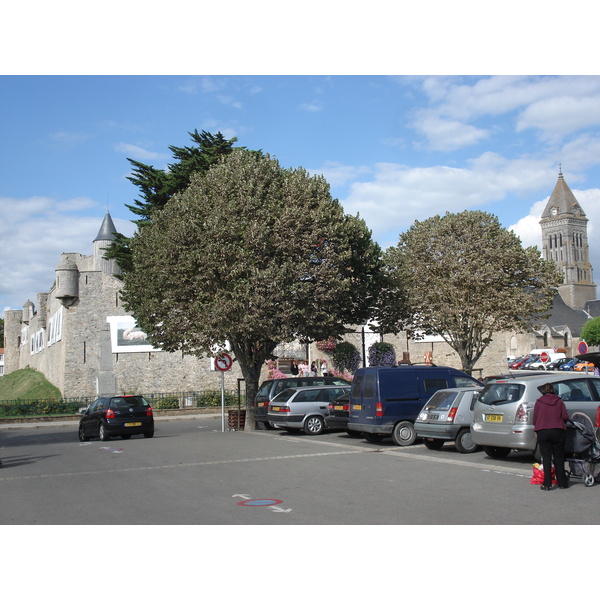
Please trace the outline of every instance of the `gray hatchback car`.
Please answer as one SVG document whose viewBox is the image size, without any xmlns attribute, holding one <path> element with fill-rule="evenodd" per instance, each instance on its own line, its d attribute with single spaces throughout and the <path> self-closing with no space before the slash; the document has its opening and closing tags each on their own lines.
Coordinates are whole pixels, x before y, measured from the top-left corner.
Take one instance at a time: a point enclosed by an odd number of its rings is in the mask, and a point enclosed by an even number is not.
<svg viewBox="0 0 600 600">
<path fill-rule="evenodd" d="M 288 388 L 276 396 L 269 404 L 267 417 L 270 424 L 284 429 L 290 432 L 295 432 L 303 430 L 310 435 L 316 435 L 322 433 L 327 428 L 326 419 L 329 409 L 329 403 L 350 390 L 350 385 L 330 385 L 301 388 Z"/>
<path fill-rule="evenodd" d="M 482 387 L 440 389 L 429 399 L 418 416 L 414 426 L 417 436 L 423 438 L 423 442 L 426 447 L 433 450 L 440 449 L 446 441 L 454 441 L 457 450 L 461 453 L 469 453 L 477 451 L 480 447 L 472 441 L 470 426 L 473 420 L 473 407 Z"/>
<path fill-rule="evenodd" d="M 493 458 L 503 458 L 509 455 L 512 450 L 525 450 L 532 451 L 537 461 L 541 459 L 532 420 L 534 403 L 541 396 L 544 385 L 548 383 L 553 384 L 556 394 L 560 396 L 565 403 L 569 417 L 575 412 L 584 413 L 596 422 L 596 412 L 600 404 L 600 377 L 582 373 L 553 372 L 555 373 L 524 378 L 505 378 L 492 381 L 486 385 L 475 404 L 472 431 L 472 440 L 482 446 L 486 454 Z"/>
</svg>

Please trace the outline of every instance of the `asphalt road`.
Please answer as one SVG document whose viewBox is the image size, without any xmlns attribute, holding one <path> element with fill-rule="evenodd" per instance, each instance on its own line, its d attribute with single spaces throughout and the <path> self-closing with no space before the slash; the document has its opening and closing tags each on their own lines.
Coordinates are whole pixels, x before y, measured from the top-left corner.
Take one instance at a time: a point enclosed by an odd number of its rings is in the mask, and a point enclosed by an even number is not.
<svg viewBox="0 0 600 600">
<path fill-rule="evenodd" d="M 157 421 L 155 438 L 136 436 L 128 440 L 93 441 L 82 443 L 77 439 L 77 423 L 21 428 L 0 428 L 0 456 L 5 466 L 0 472 L 0 524 L 189 525 L 444 525 L 597 524 L 600 486 L 586 488 L 580 480 L 574 480 L 569 489 L 544 492 L 530 482 L 533 457 L 527 453 L 515 454 L 504 460 L 491 460 L 483 452 L 461 456 L 449 442 L 441 451 L 430 451 L 420 444 L 404 448 L 385 442 L 378 446 L 336 431 L 314 437 L 277 431 L 221 431 L 220 417 L 199 417 L 194 419 Z"/>
</svg>

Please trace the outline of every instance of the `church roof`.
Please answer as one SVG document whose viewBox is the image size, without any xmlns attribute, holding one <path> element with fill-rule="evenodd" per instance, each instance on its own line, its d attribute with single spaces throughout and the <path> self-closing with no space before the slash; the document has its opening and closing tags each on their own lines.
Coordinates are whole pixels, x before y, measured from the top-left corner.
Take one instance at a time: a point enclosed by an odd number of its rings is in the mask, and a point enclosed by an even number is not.
<svg viewBox="0 0 600 600">
<path fill-rule="evenodd" d="M 586 219 L 586 215 L 573 194 L 563 177 L 560 171 L 558 180 L 542 214 L 542 220 L 547 219 L 565 217 L 566 215 L 575 216 Z"/>
<path fill-rule="evenodd" d="M 105 216 L 99 231 L 94 241 L 106 240 L 111 241 L 114 239 L 114 235 L 117 231 L 115 226 L 108 211 Z"/>
<path fill-rule="evenodd" d="M 553 305 L 551 309 L 549 318 L 544 321 L 547 326 L 553 329 L 558 330 L 565 327 L 568 327 L 573 337 L 579 337 L 581 330 L 588 319 L 586 312 L 582 310 L 577 310 L 570 307 L 565 303 L 559 293 L 554 296 Z"/>
</svg>

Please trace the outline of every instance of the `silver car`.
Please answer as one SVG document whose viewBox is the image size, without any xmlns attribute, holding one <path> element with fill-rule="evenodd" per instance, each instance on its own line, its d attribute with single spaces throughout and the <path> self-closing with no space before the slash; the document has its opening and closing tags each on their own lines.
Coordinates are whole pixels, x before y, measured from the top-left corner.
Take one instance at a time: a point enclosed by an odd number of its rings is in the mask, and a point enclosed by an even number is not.
<svg viewBox="0 0 600 600">
<path fill-rule="evenodd" d="M 509 377 L 492 381 L 486 385 L 475 404 L 473 423 L 471 427 L 473 442 L 482 446 L 486 454 L 493 458 L 503 458 L 509 455 L 512 450 L 525 450 L 532 451 L 537 461 L 542 460 L 532 422 L 534 404 L 542 394 L 543 386 L 548 383 L 553 384 L 556 394 L 562 398 L 570 416 L 575 412 L 581 412 L 589 416 L 595 423 L 597 409 L 600 405 L 600 378 L 586 374 L 556 372 L 550 374 L 514 379 Z"/>
<path fill-rule="evenodd" d="M 429 399 L 418 416 L 414 426 L 417 436 L 423 438 L 423 442 L 426 447 L 433 450 L 440 449 L 446 441 L 454 441 L 457 450 L 461 453 L 471 453 L 479 449 L 478 445 L 473 442 L 470 427 L 473 420 L 473 407 L 481 389 L 477 387 L 467 388 L 463 387 L 439 390 Z"/>
<path fill-rule="evenodd" d="M 333 401 L 338 397 L 350 391 L 350 386 L 338 385 L 321 386 L 302 388 L 288 388 L 276 396 L 269 404 L 267 418 L 271 425 L 293 432 L 303 430 L 310 435 L 320 434 L 327 427 L 326 420 L 329 409 L 329 403 Z"/>
</svg>

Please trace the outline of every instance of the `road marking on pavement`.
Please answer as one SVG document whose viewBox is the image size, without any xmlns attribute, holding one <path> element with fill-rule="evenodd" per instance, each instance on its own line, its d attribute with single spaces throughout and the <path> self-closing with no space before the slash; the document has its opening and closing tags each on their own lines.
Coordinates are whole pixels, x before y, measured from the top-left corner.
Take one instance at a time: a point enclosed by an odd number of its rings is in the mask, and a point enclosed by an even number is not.
<svg viewBox="0 0 600 600">
<path fill-rule="evenodd" d="M 99 475 L 111 473 L 115 473 L 159 470 L 164 469 L 172 469 L 230 464 L 248 463 L 275 460 L 282 460 L 332 456 L 339 455 L 364 453 L 366 450 L 347 450 L 345 451 L 312 453 L 289 455 L 272 456 L 214 461 L 209 461 L 140 467 L 125 467 L 113 469 L 105 469 L 93 471 L 69 472 L 47 474 L 27 475 L 8 477 L 0 477 L 0 482 L 7 481 L 37 479 L 46 479 L 56 477 L 74 477 L 88 475 Z"/>
</svg>

